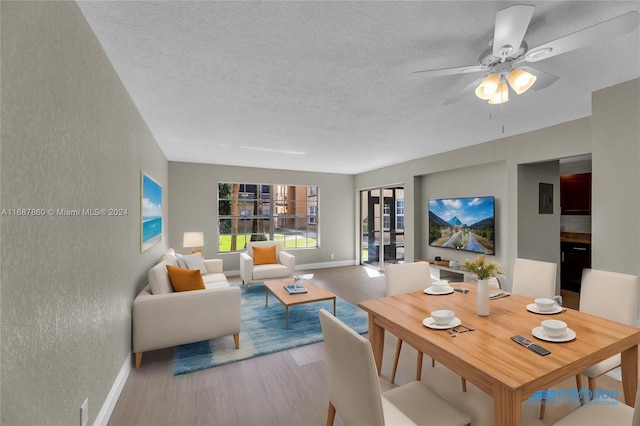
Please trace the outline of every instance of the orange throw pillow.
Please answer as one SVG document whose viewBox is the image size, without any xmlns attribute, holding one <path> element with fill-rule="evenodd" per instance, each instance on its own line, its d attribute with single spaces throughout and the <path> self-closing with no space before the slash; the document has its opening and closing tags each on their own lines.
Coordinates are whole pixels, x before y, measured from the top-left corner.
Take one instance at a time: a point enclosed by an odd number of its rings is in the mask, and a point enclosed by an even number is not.
<svg viewBox="0 0 640 426">
<path fill-rule="evenodd" d="M 274 264 L 278 263 L 276 255 L 276 245 L 271 245 L 269 246 L 253 246 L 253 253 L 254 265 L 270 264 Z"/>
<path fill-rule="evenodd" d="M 166 266 L 171 283 L 176 292 L 206 289 L 205 287 L 200 270 L 196 269 L 191 269 L 181 268 L 170 265 L 166 265 Z"/>
</svg>

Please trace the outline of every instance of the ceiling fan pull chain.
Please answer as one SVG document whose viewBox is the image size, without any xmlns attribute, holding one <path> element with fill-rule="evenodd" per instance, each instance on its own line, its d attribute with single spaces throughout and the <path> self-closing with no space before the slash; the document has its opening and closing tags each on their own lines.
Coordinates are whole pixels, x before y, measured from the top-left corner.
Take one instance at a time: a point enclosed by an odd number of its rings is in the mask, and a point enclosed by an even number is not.
<svg viewBox="0 0 640 426">
<path fill-rule="evenodd" d="M 502 127 L 502 132 L 504 135 L 504 128 L 505 130 L 504 121 L 504 103 L 502 103 L 501 105 L 501 109 Z"/>
</svg>

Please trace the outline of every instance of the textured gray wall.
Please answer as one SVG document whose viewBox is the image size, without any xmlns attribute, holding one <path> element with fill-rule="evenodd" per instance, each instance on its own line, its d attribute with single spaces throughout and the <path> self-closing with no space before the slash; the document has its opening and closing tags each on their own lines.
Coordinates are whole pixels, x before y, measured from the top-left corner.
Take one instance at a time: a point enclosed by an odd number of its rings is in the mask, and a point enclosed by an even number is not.
<svg viewBox="0 0 640 426">
<path fill-rule="evenodd" d="M 592 186 L 592 268 L 640 275 L 640 100 L 640 78 L 593 93 L 593 114 L 592 125 L 593 129 Z"/>
<path fill-rule="evenodd" d="M 456 260 L 461 263 L 466 259 L 473 259 L 477 255 L 469 252 L 429 246 L 427 237 L 428 231 L 428 200 L 436 198 L 489 196 L 495 196 L 495 211 L 496 225 L 495 246 L 496 252 L 495 261 L 502 265 L 507 257 L 505 248 L 506 242 L 506 234 L 500 225 L 500 219 L 505 216 L 506 208 L 506 178 L 506 162 L 491 163 L 435 173 L 423 176 L 422 189 L 420 196 L 420 205 L 421 209 L 418 219 L 422 224 L 423 234 L 419 236 L 421 258 L 433 258 L 440 255 L 442 259 Z"/>
<path fill-rule="evenodd" d="M 1 344 L 1 424 L 6 425 L 78 425 L 80 407 L 85 398 L 89 398 L 89 419 L 92 424 L 124 362 L 131 358 L 130 310 L 133 298 L 145 282 L 147 270 L 166 248 L 166 220 L 164 242 L 140 254 L 140 172 L 142 168 L 167 188 L 168 163 L 111 66 L 75 2 L 1 2 L 1 24 L 1 209 L 7 209 L 1 219 Z M 112 209 L 128 209 L 125 216 L 63 216 L 47 209 Z M 46 216 L 12 216 L 13 209 L 45 209 Z"/>
</svg>

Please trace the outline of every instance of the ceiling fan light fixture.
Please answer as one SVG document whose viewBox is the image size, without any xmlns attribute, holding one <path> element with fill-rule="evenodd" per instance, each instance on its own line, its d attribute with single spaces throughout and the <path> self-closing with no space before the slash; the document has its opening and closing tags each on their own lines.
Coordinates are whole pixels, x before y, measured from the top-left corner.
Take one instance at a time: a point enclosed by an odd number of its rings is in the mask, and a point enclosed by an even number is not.
<svg viewBox="0 0 640 426">
<path fill-rule="evenodd" d="M 512 89 L 519 95 L 527 91 L 535 82 L 537 78 L 536 76 L 522 69 L 514 69 L 508 74 L 507 79 Z"/>
<path fill-rule="evenodd" d="M 498 89 L 500 84 L 500 79 L 499 75 L 495 74 L 489 74 L 478 86 L 475 91 L 476 96 L 480 99 L 484 100 L 488 100 L 492 98 Z"/>
<path fill-rule="evenodd" d="M 495 93 L 488 101 L 489 104 L 500 104 L 508 102 L 509 98 L 509 93 L 508 86 L 506 82 L 501 82 L 498 87 L 497 91 Z"/>
</svg>

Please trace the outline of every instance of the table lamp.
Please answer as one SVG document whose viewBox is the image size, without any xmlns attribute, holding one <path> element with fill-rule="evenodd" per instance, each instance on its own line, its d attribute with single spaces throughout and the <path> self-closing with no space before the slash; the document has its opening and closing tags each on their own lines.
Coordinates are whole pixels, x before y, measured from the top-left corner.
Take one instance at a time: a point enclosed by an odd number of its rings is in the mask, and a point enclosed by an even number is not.
<svg viewBox="0 0 640 426">
<path fill-rule="evenodd" d="M 188 248 L 186 247 L 190 247 L 193 249 L 187 254 L 199 253 L 203 253 L 202 247 L 204 246 L 203 236 L 203 232 L 184 232 L 183 241 L 183 247 Z"/>
</svg>

